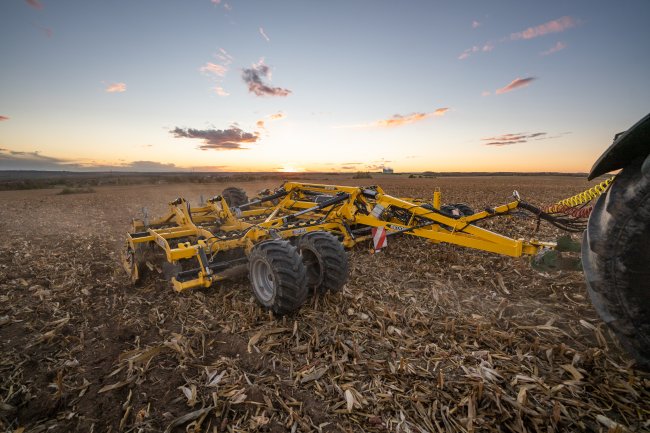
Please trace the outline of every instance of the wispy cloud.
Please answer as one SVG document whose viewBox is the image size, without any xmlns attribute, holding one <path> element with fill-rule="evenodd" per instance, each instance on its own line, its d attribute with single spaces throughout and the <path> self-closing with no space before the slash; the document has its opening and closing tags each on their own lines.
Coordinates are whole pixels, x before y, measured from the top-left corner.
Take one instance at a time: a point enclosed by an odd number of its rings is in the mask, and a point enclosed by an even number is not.
<svg viewBox="0 0 650 433">
<path fill-rule="evenodd" d="M 39 0 L 25 0 L 27 4 L 33 8 L 38 10 L 42 10 L 44 6 L 43 5 Z"/>
<path fill-rule="evenodd" d="M 479 21 L 475 20 L 473 20 L 471 25 L 473 29 L 475 29 L 481 26 L 481 23 Z"/>
<path fill-rule="evenodd" d="M 228 69 L 224 66 L 210 62 L 208 62 L 198 70 L 204 74 L 209 75 L 214 75 L 220 77 L 224 77 Z"/>
<path fill-rule="evenodd" d="M 502 38 L 496 43 L 501 43 L 518 40 L 527 40 L 549 34 L 562 32 L 578 25 L 579 21 L 569 16 L 565 16 L 560 18 L 529 28 L 519 32 L 512 33 L 507 37 Z M 457 58 L 460 60 L 464 60 L 477 53 L 484 52 L 491 52 L 495 47 L 495 42 L 489 41 L 479 45 L 475 45 L 463 51 Z M 474 20 L 473 25 L 476 23 L 481 24 Z M 560 49 L 566 48 L 564 46 Z"/>
<path fill-rule="evenodd" d="M 219 150 L 242 149 L 242 145 L 258 142 L 259 136 L 258 132 L 253 133 L 245 132 L 236 125 L 232 125 L 229 129 L 220 130 L 216 129 L 199 130 L 190 128 L 184 129 L 177 127 L 169 132 L 177 138 L 193 138 L 205 140 L 203 144 L 199 146 L 199 149 L 206 150 Z"/>
<path fill-rule="evenodd" d="M 105 89 L 106 92 L 111 93 L 118 93 L 125 92 L 126 90 L 126 84 L 122 82 L 118 82 L 120 83 L 112 83 L 108 85 Z"/>
<path fill-rule="evenodd" d="M 532 139 L 540 139 L 547 138 L 547 132 L 540 132 L 531 134 L 525 133 L 513 133 L 490 137 L 480 139 L 485 142 L 484 145 L 495 146 L 504 146 L 521 143 L 525 143 Z"/>
<path fill-rule="evenodd" d="M 0 121 L 6 121 L 10 119 L 10 118 L 6 116 L 0 115 Z"/>
<path fill-rule="evenodd" d="M 216 5 L 219 5 L 221 2 L 221 0 L 211 0 L 211 4 L 212 3 Z"/>
<path fill-rule="evenodd" d="M 264 83 L 263 79 L 270 78 L 270 68 L 264 64 L 264 59 L 262 59 L 257 64 L 253 64 L 251 68 L 244 68 L 242 71 L 242 79 L 248 86 L 249 91 L 258 96 L 276 96 L 285 97 L 292 93 L 289 89 L 278 87 L 272 87 Z"/>
<path fill-rule="evenodd" d="M 418 112 L 405 115 L 400 114 L 396 114 L 389 118 L 375 121 L 370 123 L 344 126 L 340 126 L 337 128 L 371 128 L 375 127 L 384 128 L 398 127 L 419 122 L 434 116 L 442 116 L 450 109 L 447 107 L 443 107 L 427 113 L 423 112 Z"/>
<path fill-rule="evenodd" d="M 259 27 L 259 31 L 262 37 L 268 42 L 270 42 L 270 39 L 266 34 L 263 28 L 261 27 Z"/>
<path fill-rule="evenodd" d="M 554 46 L 547 50 L 541 53 L 539 54 L 543 56 L 544 56 L 552 54 L 562 50 L 565 49 L 567 45 L 563 42 L 557 42 Z"/>
<path fill-rule="evenodd" d="M 99 163 L 95 161 L 77 161 L 53 157 L 41 154 L 39 151 L 13 151 L 6 149 L 0 149 L 0 169 L 21 170 L 59 170 L 90 171 L 107 171 L 112 170 L 135 171 L 178 171 L 182 168 L 176 166 L 172 163 L 163 163 L 152 161 L 136 161 L 111 164 Z"/>
<path fill-rule="evenodd" d="M 227 66 L 232 63 L 233 58 L 225 49 L 221 48 L 219 48 L 219 53 L 216 54 L 216 56 L 220 61 L 221 59 L 223 66 Z"/>
<path fill-rule="evenodd" d="M 531 39 L 551 33 L 555 33 L 562 32 L 577 25 L 577 21 L 567 15 L 563 17 L 559 18 L 534 27 L 530 27 L 522 31 L 510 34 L 510 40 Z"/>
<path fill-rule="evenodd" d="M 34 24 L 34 27 L 38 28 L 40 30 L 45 34 L 47 38 L 52 38 L 53 36 L 53 31 L 51 28 L 39 26 L 39 25 Z"/>
<path fill-rule="evenodd" d="M 212 79 L 215 85 L 212 90 L 219 96 L 222 97 L 229 96 L 229 93 L 222 87 L 221 82 L 227 73 L 228 71 L 228 65 L 232 64 L 233 57 L 224 49 L 219 47 L 219 51 L 214 55 L 221 63 L 208 62 L 198 69 L 202 74 Z"/>
<path fill-rule="evenodd" d="M 495 91 L 496 94 L 501 94 L 505 93 L 524 87 L 528 86 L 532 81 L 536 79 L 535 77 L 528 77 L 526 78 L 517 78 L 504 87 L 500 88 Z"/>
<path fill-rule="evenodd" d="M 279 120 L 283 119 L 287 117 L 285 113 L 281 112 L 278 112 L 267 116 L 268 120 L 273 121 Z M 261 119 L 256 122 L 256 126 L 260 129 L 265 129 L 266 121 L 263 119 Z"/>
<path fill-rule="evenodd" d="M 491 42 L 487 42 L 481 46 L 474 46 L 463 51 L 458 57 L 459 60 L 463 60 L 468 58 L 471 55 L 480 52 L 489 52 L 493 50 L 495 45 Z"/>
<path fill-rule="evenodd" d="M 231 95 L 220 86 L 215 86 L 214 91 L 218 96 L 225 97 Z"/>
</svg>

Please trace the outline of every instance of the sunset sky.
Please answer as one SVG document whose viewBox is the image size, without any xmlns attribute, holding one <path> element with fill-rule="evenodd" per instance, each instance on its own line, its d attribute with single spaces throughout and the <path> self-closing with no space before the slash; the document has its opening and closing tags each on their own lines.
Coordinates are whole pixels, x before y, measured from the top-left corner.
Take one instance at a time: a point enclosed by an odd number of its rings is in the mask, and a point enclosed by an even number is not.
<svg viewBox="0 0 650 433">
<path fill-rule="evenodd" d="M 107 1 L 1 0 L 0 13 L 0 169 L 186 171 L 367 171 L 390 167 L 397 171 L 541 171 L 586 172 L 618 131 L 625 130 L 650 111 L 650 0 L 595 1 L 381 1 L 125 0 Z"/>
</svg>

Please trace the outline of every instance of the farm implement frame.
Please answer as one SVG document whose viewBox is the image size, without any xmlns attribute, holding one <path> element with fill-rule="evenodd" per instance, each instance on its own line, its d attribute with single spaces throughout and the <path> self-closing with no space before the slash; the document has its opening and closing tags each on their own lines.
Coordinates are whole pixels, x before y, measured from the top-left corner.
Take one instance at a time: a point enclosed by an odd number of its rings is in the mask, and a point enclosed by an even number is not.
<svg viewBox="0 0 650 433">
<path fill-rule="evenodd" d="M 523 205 L 516 191 L 512 202 L 474 214 L 466 205 L 440 205 L 440 192 L 435 190 L 433 204 L 413 199 L 398 198 L 387 194 L 378 186 L 365 187 L 341 186 L 288 182 L 274 192 L 244 203 L 235 202 L 244 194 L 240 189 L 238 197 L 231 194 L 235 188 L 228 188 L 224 194 L 210 198 L 204 206 L 191 207 L 185 199 L 179 198 L 170 203 L 169 213 L 163 217 L 149 222 L 142 220 L 133 220 L 133 232 L 127 235 L 127 249 L 123 263 L 134 282 L 139 279 L 148 254 L 140 254 L 155 244 L 164 253 L 174 290 L 181 291 L 195 287 L 207 287 L 228 276 L 228 269 L 246 263 L 246 259 L 259 244 L 269 241 L 302 237 L 314 232 L 324 232 L 334 236 L 343 246 L 349 248 L 372 237 L 372 228 L 383 230 L 388 237 L 402 234 L 424 238 L 434 243 L 443 242 L 509 256 L 535 255 L 542 249 L 555 248 L 555 243 L 510 238 L 477 226 L 476 222 L 497 216 L 506 215 Z M 196 265 L 187 268 L 192 260 Z M 237 254 L 223 254 L 229 251 Z"/>
</svg>

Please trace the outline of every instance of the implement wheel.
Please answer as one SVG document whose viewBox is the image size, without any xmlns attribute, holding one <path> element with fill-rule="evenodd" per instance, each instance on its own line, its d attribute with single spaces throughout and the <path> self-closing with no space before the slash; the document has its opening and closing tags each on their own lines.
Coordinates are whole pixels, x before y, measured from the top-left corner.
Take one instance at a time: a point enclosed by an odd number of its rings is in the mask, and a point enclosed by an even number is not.
<svg viewBox="0 0 650 433">
<path fill-rule="evenodd" d="M 226 201 L 229 207 L 237 207 L 246 203 L 249 201 L 248 197 L 246 193 L 243 189 L 236 187 L 228 187 L 223 190 L 221 195 Z"/>
<path fill-rule="evenodd" d="M 583 237 L 582 260 L 588 291 L 594 306 L 601 317 L 613 330 L 624 347 L 637 361 L 640 369 L 650 370 L 650 156 L 637 160 L 622 170 L 606 192 L 598 200 L 589 218 L 588 228 Z"/>
<path fill-rule="evenodd" d="M 265 307 L 271 309 L 274 313 L 282 315 L 292 312 L 300 308 L 307 299 L 308 291 L 306 284 L 306 270 L 296 247 L 292 246 L 287 240 L 271 240 L 256 245 L 249 256 L 249 276 L 253 292 L 258 301 Z"/>
<path fill-rule="evenodd" d="M 336 237 L 330 233 L 323 231 L 316 231 L 305 234 L 299 239 L 298 247 L 307 271 L 307 286 L 310 291 L 313 290 L 317 293 L 324 294 L 328 291 L 335 293 L 340 291 L 347 280 L 348 276 L 349 268 L 347 255 L 342 245 Z"/>
</svg>

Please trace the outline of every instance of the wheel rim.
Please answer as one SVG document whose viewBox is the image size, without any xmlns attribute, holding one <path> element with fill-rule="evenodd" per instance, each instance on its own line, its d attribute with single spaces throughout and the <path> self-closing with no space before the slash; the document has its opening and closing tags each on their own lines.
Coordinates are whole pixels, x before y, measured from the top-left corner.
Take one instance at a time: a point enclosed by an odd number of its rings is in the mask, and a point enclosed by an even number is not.
<svg viewBox="0 0 650 433">
<path fill-rule="evenodd" d="M 275 294 L 275 279 L 270 264 L 263 260 L 257 260 L 252 264 L 251 271 L 252 286 L 255 294 L 262 303 L 267 304 L 271 302 Z"/>
</svg>

